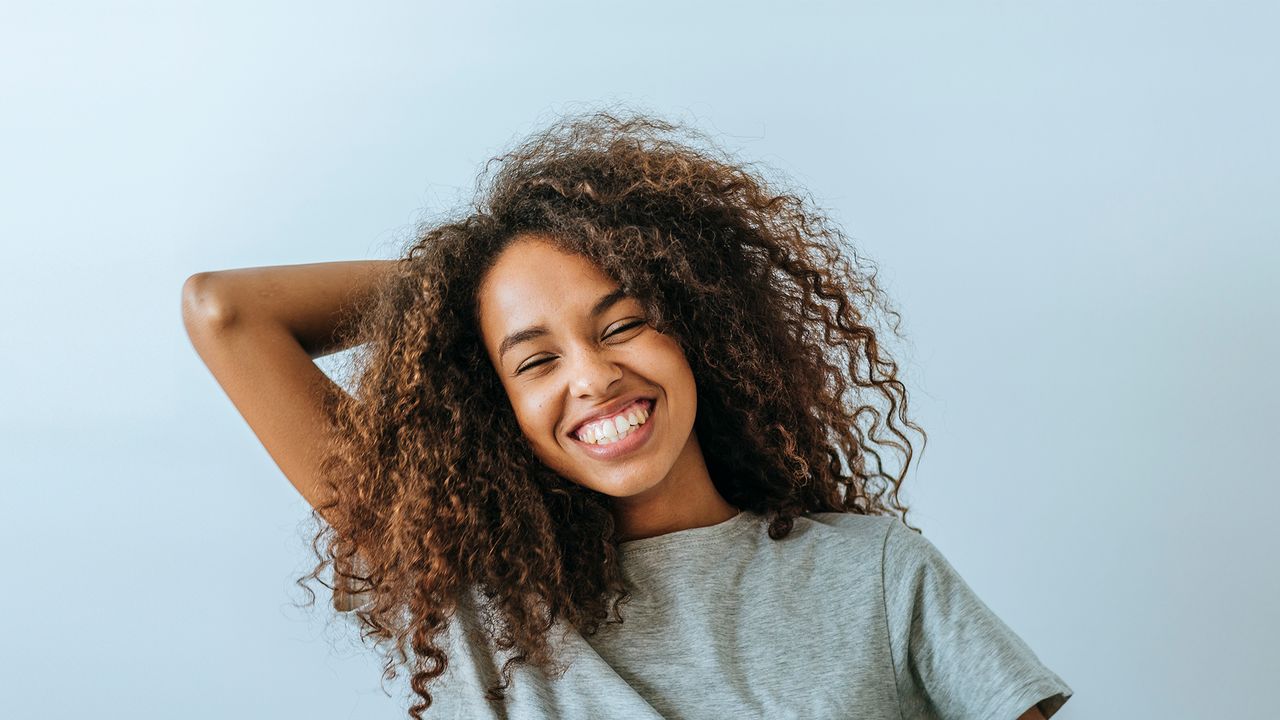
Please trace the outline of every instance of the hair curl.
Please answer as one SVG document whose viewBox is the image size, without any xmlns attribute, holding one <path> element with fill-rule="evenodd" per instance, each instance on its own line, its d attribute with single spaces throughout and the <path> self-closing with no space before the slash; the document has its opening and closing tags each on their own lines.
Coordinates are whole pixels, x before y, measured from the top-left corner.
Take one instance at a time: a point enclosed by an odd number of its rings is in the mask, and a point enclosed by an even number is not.
<svg viewBox="0 0 1280 720">
<path fill-rule="evenodd" d="M 901 322 L 840 231 L 812 202 L 769 182 L 749 163 L 738 162 L 698 132 L 642 113 L 602 111 L 561 119 L 485 165 L 466 215 L 423 227 L 351 327 L 355 369 L 352 395 L 332 398 L 329 407 L 335 442 L 323 465 L 331 500 L 312 513 L 319 528 L 311 545 L 322 560 L 307 577 L 335 590 L 334 607 L 357 614 L 365 641 L 393 642 L 399 661 L 387 654 L 385 678 L 414 654 L 411 688 L 422 700 L 408 709 L 415 719 L 433 703 L 427 684 L 444 672 L 449 657 L 438 640 L 466 591 L 477 588 L 493 605 L 493 646 L 510 654 L 486 699 L 502 700 L 515 662 L 552 667 L 548 630 L 560 619 L 589 636 L 604 622 L 621 622 L 620 608 L 630 596 L 619 567 L 610 497 L 560 477 L 537 460 L 528 442 L 511 442 L 514 413 L 482 344 L 475 312 L 477 287 L 499 253 L 520 234 L 540 234 L 591 260 L 644 305 L 655 328 L 678 341 L 694 373 L 698 394 L 695 430 L 714 486 L 730 504 L 768 516 L 771 539 L 788 536 L 795 517 L 814 511 L 906 516 L 897 495 L 913 452 L 899 424 L 926 433 L 907 418 L 907 392 L 873 328 L 878 309 Z M 906 456 L 898 475 L 884 473 L 875 444 L 893 448 Z M 334 587 L 318 577 L 332 563 Z"/>
</svg>

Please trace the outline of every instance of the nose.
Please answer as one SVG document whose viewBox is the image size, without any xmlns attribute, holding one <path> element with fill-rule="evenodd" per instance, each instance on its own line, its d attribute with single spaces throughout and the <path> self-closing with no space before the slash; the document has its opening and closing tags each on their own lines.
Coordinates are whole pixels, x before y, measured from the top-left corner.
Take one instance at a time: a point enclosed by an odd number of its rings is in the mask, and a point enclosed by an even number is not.
<svg viewBox="0 0 1280 720">
<path fill-rule="evenodd" d="M 571 390 L 574 396 L 579 397 L 602 396 L 607 394 L 610 387 L 624 375 L 621 367 L 609 359 L 606 354 L 597 349 L 585 348 L 575 354 L 570 373 Z"/>
</svg>

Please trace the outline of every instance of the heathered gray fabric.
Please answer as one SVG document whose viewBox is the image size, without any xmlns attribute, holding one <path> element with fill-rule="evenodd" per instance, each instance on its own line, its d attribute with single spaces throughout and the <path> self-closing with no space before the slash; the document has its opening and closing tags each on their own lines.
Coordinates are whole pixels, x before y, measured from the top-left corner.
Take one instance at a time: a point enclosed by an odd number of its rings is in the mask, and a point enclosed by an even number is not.
<svg viewBox="0 0 1280 720">
<path fill-rule="evenodd" d="M 1032 650 L 981 601 L 933 544 L 893 517 L 821 512 L 797 519 L 791 535 L 777 542 L 768 537 L 766 518 L 746 511 L 723 523 L 622 543 L 623 570 L 638 589 L 622 610 L 624 623 L 606 625 L 590 639 L 560 625 L 553 638 L 568 669 L 558 680 L 523 665 L 515 673 L 505 709 L 484 702 L 482 689 L 497 672 L 492 646 L 482 635 L 466 635 L 485 622 L 479 597 L 459 610 L 450 629 L 449 670 L 431 689 L 436 700 L 426 718 L 525 718 L 673 720 L 760 718 L 900 720 L 1013 720 L 1037 702 L 1047 719 L 1073 694 L 1062 679 L 1040 662 Z"/>
</svg>

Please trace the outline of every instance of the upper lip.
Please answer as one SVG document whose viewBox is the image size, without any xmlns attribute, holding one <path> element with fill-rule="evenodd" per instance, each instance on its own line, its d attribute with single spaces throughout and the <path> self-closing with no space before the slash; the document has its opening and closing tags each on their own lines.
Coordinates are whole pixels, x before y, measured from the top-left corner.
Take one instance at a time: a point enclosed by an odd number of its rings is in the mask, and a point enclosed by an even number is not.
<svg viewBox="0 0 1280 720">
<path fill-rule="evenodd" d="M 591 414 L 580 417 L 570 426 L 569 435 L 576 437 L 578 431 L 583 425 L 612 416 L 622 409 L 641 399 L 653 399 L 652 395 L 641 393 L 631 393 L 618 398 L 594 409 Z"/>
</svg>

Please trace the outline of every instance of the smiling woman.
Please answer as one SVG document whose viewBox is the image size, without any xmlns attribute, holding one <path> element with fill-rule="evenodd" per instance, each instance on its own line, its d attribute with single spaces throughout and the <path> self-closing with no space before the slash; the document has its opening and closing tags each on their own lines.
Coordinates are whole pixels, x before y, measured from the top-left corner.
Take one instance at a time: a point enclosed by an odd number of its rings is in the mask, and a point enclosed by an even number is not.
<svg viewBox="0 0 1280 720">
<path fill-rule="evenodd" d="M 487 272 L 477 297 L 480 326 L 491 361 L 497 370 L 522 432 L 540 461 L 561 476 L 610 497 L 619 541 L 719 523 L 738 513 L 714 488 L 693 429 L 697 408 L 697 393 L 693 373 L 677 341 L 649 327 L 645 308 L 584 257 L 562 249 L 548 236 L 528 235 L 517 237 Z M 577 435 L 585 424 L 591 442 Z"/>
<path fill-rule="evenodd" d="M 335 263 L 202 274 L 187 281 L 185 318 L 195 345 L 287 476 L 315 508 L 319 563 L 305 581 L 333 566 L 339 609 L 350 610 L 377 643 L 395 643 L 386 670 L 411 661 L 414 717 L 629 718 L 683 717 L 1026 718 L 1053 715 L 1073 693 L 974 593 L 935 546 L 908 524 L 897 494 L 913 455 L 906 392 L 872 318 L 896 315 L 837 227 L 793 193 L 778 190 L 697 134 L 651 117 L 598 114 L 563 120 L 502 156 L 470 215 L 422 229 L 406 253 L 374 276 L 365 265 Z M 348 395 L 317 371 L 310 358 L 350 345 L 358 347 L 353 392 Z M 900 472 L 885 473 L 877 445 L 903 454 Z"/>
</svg>

